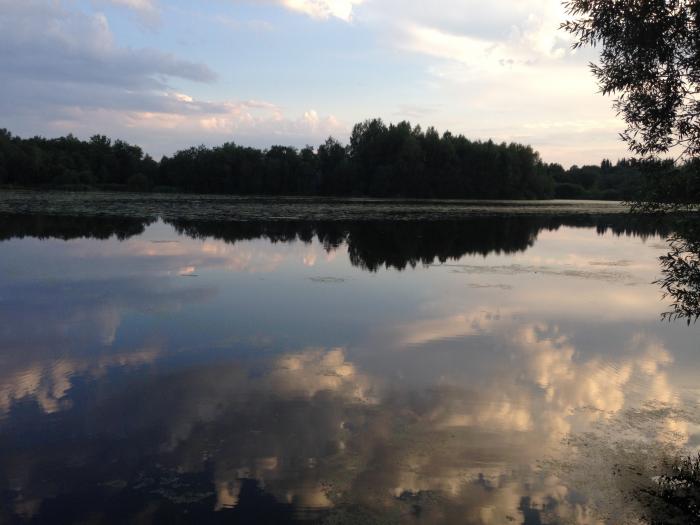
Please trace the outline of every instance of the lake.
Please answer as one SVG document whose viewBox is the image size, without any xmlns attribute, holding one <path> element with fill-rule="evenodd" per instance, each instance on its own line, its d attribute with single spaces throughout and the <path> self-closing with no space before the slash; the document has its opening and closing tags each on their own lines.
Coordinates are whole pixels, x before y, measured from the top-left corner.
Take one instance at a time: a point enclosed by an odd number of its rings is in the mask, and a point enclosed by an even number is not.
<svg viewBox="0 0 700 525">
<path fill-rule="evenodd" d="M 700 421 L 696 416 L 700 362 L 696 326 L 661 320 L 670 303 L 657 283 L 670 229 L 658 221 L 629 216 L 620 204 L 593 202 L 464 202 L 283 199 L 4 192 L 0 204 L 0 523 L 564 523 L 633 522 L 644 506 L 625 497 L 652 479 L 656 460 L 670 451 L 692 449 L 700 444 Z"/>
</svg>

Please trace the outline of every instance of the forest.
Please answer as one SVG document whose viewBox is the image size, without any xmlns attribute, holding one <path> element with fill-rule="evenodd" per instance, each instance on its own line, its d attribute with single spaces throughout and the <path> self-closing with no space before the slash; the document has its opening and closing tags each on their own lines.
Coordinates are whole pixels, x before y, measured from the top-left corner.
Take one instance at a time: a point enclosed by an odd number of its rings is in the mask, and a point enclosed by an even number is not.
<svg viewBox="0 0 700 525">
<path fill-rule="evenodd" d="M 172 192 L 254 195 L 362 196 L 371 197 L 500 199 L 588 199 L 633 200 L 642 184 L 644 170 L 638 161 L 623 159 L 614 163 L 605 159 L 598 165 L 564 167 L 543 162 L 538 153 L 528 145 L 475 141 L 446 132 L 441 135 L 432 127 L 424 130 L 407 122 L 386 125 L 380 118 L 355 124 L 347 146 L 332 138 L 316 148 L 309 146 L 300 149 L 284 146 L 259 149 L 228 143 L 215 147 L 198 146 L 180 151 L 156 161 L 138 146 L 97 134 L 85 142 L 71 135 L 50 139 L 38 137 L 23 139 L 0 128 L 0 187 L 55 189 Z"/>
</svg>

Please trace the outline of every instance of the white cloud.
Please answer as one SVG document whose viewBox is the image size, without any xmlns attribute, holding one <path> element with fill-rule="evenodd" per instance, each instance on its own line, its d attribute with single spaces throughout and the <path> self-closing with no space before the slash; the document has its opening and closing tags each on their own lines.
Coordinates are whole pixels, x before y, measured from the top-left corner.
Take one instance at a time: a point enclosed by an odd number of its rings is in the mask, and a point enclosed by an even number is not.
<svg viewBox="0 0 700 525">
<path fill-rule="evenodd" d="M 328 19 L 334 17 L 348 22 L 352 20 L 354 7 L 363 3 L 365 0 L 281 0 L 282 4 L 289 9 L 303 13 L 317 19 Z"/>
<path fill-rule="evenodd" d="M 72 85 L 97 84 L 109 88 L 124 88 L 130 91 L 167 86 L 168 78 L 177 78 L 200 82 L 212 82 L 217 75 L 205 64 L 184 60 L 170 53 L 165 53 L 149 48 L 136 49 L 118 46 L 104 14 L 88 14 L 80 11 L 65 9 L 61 3 L 48 3 L 35 0 L 28 0 L 19 4 L 1 4 L 0 23 L 0 42 L 3 52 L 0 56 L 0 70 L 9 83 L 18 82 L 60 83 L 56 88 Z M 54 98 L 47 94 L 46 99 Z"/>
<path fill-rule="evenodd" d="M 269 384 L 271 389 L 278 393 L 295 396 L 300 395 L 311 397 L 323 391 L 332 392 L 343 397 L 352 402 L 371 403 L 376 403 L 372 389 L 372 384 L 369 378 L 358 371 L 357 367 L 346 359 L 346 352 L 344 348 L 335 348 L 331 349 L 307 349 L 299 353 L 284 355 L 278 359 L 266 380 Z"/>
<path fill-rule="evenodd" d="M 398 44 L 404 49 L 458 62 L 468 67 L 471 73 L 486 73 L 496 68 L 511 67 L 515 64 L 515 60 L 508 52 L 508 47 L 501 43 L 496 43 L 474 37 L 449 34 L 438 29 L 422 26 L 412 25 L 405 28 L 405 41 Z"/>
<path fill-rule="evenodd" d="M 242 145 L 264 147 L 275 144 L 300 147 L 320 143 L 329 136 L 345 136 L 348 132 L 347 127 L 332 115 L 321 116 L 314 110 L 309 110 L 298 116 L 289 115 L 281 108 L 269 102 L 247 101 L 208 102 L 195 99 L 186 95 L 165 93 L 161 96 L 162 100 L 153 100 L 154 109 L 132 111 L 99 109 L 89 113 L 75 107 L 75 112 L 57 123 L 68 131 L 87 136 L 103 126 L 120 129 L 124 135 L 132 137 L 148 151 L 157 154 L 170 154 L 175 149 L 191 146 L 193 135 L 201 143 L 215 145 L 228 141 L 233 141 Z"/>
<path fill-rule="evenodd" d="M 150 26 L 158 22 L 160 17 L 160 11 L 156 0 L 93 0 L 96 5 L 111 5 L 117 7 L 128 9 L 134 13 L 145 23 Z"/>
<path fill-rule="evenodd" d="M 497 323 L 511 318 L 514 312 L 510 311 L 501 311 L 493 312 L 485 308 L 477 308 L 468 312 L 456 314 L 443 319 L 420 320 L 396 327 L 396 331 L 399 335 L 398 339 L 401 346 L 423 345 L 443 340 L 455 339 L 490 332 Z"/>
<path fill-rule="evenodd" d="M 547 161 L 561 162 L 566 165 L 596 162 L 605 157 L 618 158 L 627 154 L 617 133 L 625 126 L 615 116 L 610 100 L 600 95 L 586 64 L 596 56 L 591 50 L 572 52 L 570 36 L 558 27 L 566 17 L 560 0 L 505 0 L 486 4 L 477 0 L 439 0 L 428 3 L 417 0 L 386 0 L 379 2 L 369 2 L 357 10 L 357 19 L 383 34 L 384 43 L 405 52 L 424 57 L 423 99 L 401 101 L 403 105 L 440 100 L 446 107 L 427 116 L 400 114 L 417 120 L 424 125 L 431 124 L 476 138 L 531 143 Z"/>
<path fill-rule="evenodd" d="M 460 36 L 481 41 L 509 45 L 518 54 L 527 53 L 545 56 L 562 56 L 570 40 L 566 34 L 559 30 L 559 25 L 564 18 L 564 12 L 559 0 L 504 0 L 486 4 L 479 0 L 438 0 L 428 3 L 417 0 L 385 0 L 378 2 L 369 2 L 359 11 L 363 19 L 375 25 L 384 25 L 390 37 L 399 44 L 404 35 L 400 31 L 416 27 L 424 28 L 455 37 L 453 44 L 458 44 Z"/>
<path fill-rule="evenodd" d="M 158 10 L 154 1 L 152 0 L 101 0 L 104 2 L 110 3 L 114 5 L 128 8 L 136 11 L 145 12 L 154 12 Z"/>
<path fill-rule="evenodd" d="M 11 371 L 4 374 L 0 386 L 0 415 L 8 411 L 15 401 L 28 397 L 32 397 L 44 412 L 49 413 L 60 411 L 68 406 L 67 394 L 72 385 L 71 380 L 77 376 L 101 377 L 110 367 L 133 367 L 154 362 L 161 350 L 157 348 L 143 348 L 124 353 L 102 356 L 92 359 L 87 358 L 82 360 L 63 359 L 32 364 L 26 368 Z"/>
</svg>

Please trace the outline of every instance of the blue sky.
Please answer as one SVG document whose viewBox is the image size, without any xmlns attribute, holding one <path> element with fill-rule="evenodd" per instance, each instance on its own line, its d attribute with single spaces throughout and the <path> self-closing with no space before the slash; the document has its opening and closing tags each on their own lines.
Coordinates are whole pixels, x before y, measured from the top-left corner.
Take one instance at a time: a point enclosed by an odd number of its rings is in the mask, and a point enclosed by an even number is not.
<svg viewBox="0 0 700 525">
<path fill-rule="evenodd" d="M 156 158 L 194 144 L 214 145 L 229 141 L 255 146 L 319 144 L 330 134 L 345 142 L 355 122 L 378 116 L 391 123 L 403 120 L 480 139 L 529 143 L 548 161 L 569 164 L 597 163 L 604 157 L 616 159 L 627 154 L 617 134 L 623 127 L 611 108 L 611 100 L 600 95 L 586 64 L 596 58 L 592 51 L 572 53 L 568 36 L 557 28 L 565 16 L 559 0 L 287 0 L 0 0 L 0 125 L 21 136 L 73 134 L 85 138 L 98 132 L 139 144 Z"/>
</svg>

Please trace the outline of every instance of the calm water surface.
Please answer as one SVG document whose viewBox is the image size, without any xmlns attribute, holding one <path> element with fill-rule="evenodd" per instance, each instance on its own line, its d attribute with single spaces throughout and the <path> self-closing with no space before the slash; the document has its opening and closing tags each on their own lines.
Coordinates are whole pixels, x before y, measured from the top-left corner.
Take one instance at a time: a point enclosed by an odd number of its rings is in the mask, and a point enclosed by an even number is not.
<svg viewBox="0 0 700 525">
<path fill-rule="evenodd" d="M 510 216 L 495 214 L 425 221 L 355 220 L 205 222 L 189 219 L 4 214 L 0 237 L 0 522 L 73 523 L 239 523 L 314 522 L 341 523 L 596 523 L 606 518 L 590 503 L 603 492 L 608 508 L 616 508 L 609 468 L 609 451 L 622 432 L 661 446 L 698 446 L 700 430 L 692 411 L 698 399 L 697 377 L 700 370 L 696 327 L 659 320 L 667 305 L 657 284 L 660 256 L 667 252 L 665 229 L 620 215 Z M 589 443 L 595 453 L 580 453 Z"/>
</svg>

